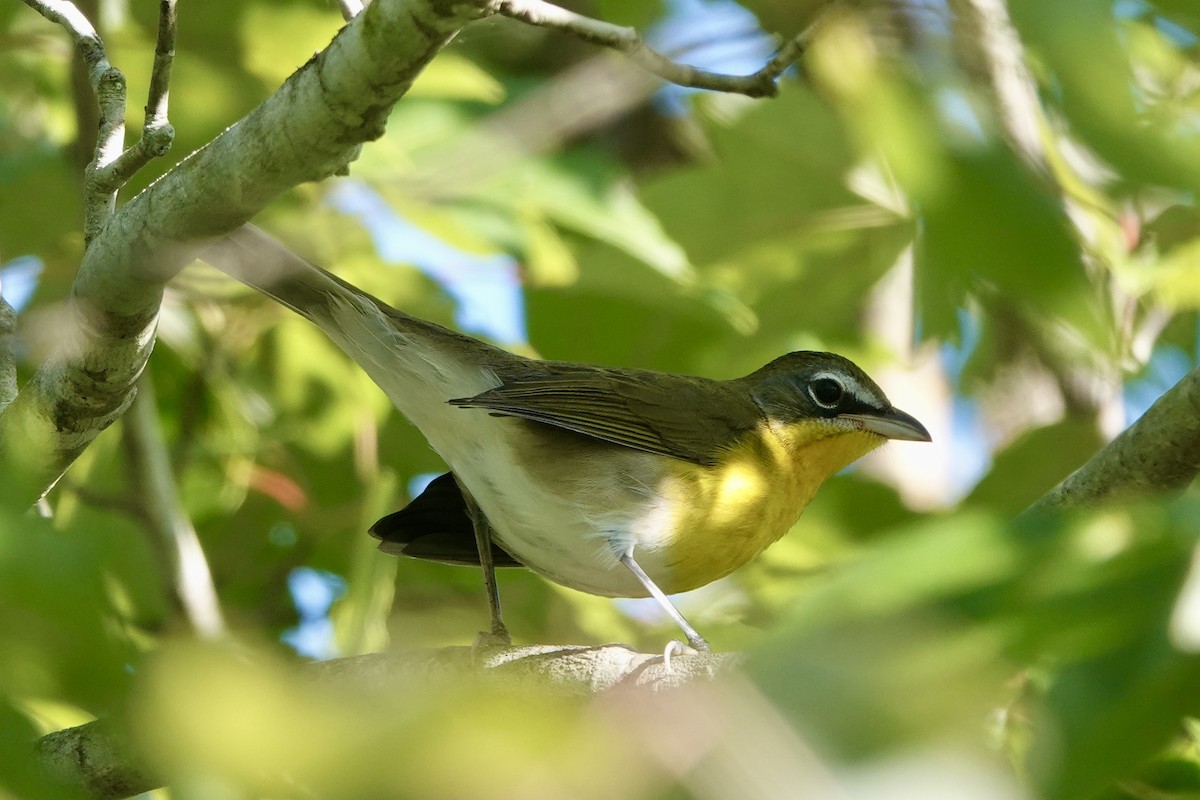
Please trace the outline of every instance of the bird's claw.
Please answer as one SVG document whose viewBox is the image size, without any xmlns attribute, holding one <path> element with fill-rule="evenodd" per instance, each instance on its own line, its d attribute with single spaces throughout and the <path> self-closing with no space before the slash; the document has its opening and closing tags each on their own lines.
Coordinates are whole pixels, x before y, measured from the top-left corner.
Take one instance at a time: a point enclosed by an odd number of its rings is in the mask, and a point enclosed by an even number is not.
<svg viewBox="0 0 1200 800">
<path fill-rule="evenodd" d="M 480 631 L 471 645 L 472 658 L 477 661 L 481 651 L 512 646 L 511 635 L 503 625 L 497 627 L 493 627 L 491 631 Z"/>
<path fill-rule="evenodd" d="M 699 639 L 691 641 L 686 645 L 677 639 L 673 639 L 665 646 L 662 657 L 664 668 L 669 674 L 672 670 L 672 659 L 677 656 L 694 655 L 711 652 L 711 649 L 705 640 Z"/>
</svg>

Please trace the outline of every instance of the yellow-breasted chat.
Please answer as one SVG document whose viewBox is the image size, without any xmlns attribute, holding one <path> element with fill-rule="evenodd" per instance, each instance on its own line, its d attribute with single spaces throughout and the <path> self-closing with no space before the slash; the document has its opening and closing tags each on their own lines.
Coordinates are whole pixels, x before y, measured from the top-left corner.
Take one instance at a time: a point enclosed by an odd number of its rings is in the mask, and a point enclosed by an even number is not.
<svg viewBox="0 0 1200 800">
<path fill-rule="evenodd" d="M 384 552 L 483 568 L 492 616 L 492 636 L 506 640 L 492 567 L 521 565 L 559 584 L 594 594 L 618 597 L 655 597 L 683 630 L 693 648 L 708 649 L 705 641 L 672 605 L 666 595 L 702 586 L 735 571 L 789 531 L 824 480 L 889 439 L 929 441 L 929 433 L 915 418 L 893 407 L 879 387 L 851 361 L 831 353 L 804 351 L 785 354 L 745 377 L 726 380 L 526 358 L 397 310 L 315 266 L 295 260 L 277 271 L 224 268 L 310 319 L 371 376 L 401 413 L 414 423 L 450 468 L 406 508 L 382 519 L 371 529 Z"/>
</svg>

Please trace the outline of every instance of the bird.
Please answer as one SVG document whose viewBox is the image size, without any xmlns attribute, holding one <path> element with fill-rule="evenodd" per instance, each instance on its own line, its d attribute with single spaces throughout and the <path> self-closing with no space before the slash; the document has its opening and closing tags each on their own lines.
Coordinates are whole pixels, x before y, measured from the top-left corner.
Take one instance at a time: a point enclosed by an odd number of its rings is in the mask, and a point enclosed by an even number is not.
<svg viewBox="0 0 1200 800">
<path fill-rule="evenodd" d="M 396 309 L 299 256 L 276 260 L 274 270 L 252 266 L 250 252 L 265 242 L 239 238 L 235 252 L 213 263 L 311 320 L 374 380 L 392 402 L 419 430 L 449 467 L 406 507 L 381 519 L 370 530 L 384 553 L 482 568 L 491 618 L 488 642 L 509 643 L 494 572 L 496 567 L 524 567 L 556 583 L 591 594 L 613 597 L 653 597 L 680 628 L 692 649 L 708 652 L 708 642 L 681 614 L 667 595 L 698 588 L 735 571 L 787 533 L 825 480 L 888 440 L 929 442 L 930 434 L 916 418 L 894 407 L 877 384 L 849 359 L 825 351 L 787 352 L 745 377 L 723 380 L 646 370 L 527 358 Z"/>
</svg>

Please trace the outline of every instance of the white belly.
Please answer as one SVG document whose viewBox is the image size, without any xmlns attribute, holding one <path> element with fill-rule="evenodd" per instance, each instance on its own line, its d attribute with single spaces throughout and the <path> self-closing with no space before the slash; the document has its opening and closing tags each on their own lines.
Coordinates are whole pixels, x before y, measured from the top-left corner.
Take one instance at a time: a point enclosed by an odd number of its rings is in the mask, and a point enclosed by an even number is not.
<svg viewBox="0 0 1200 800">
<path fill-rule="evenodd" d="M 627 597 L 646 596 L 646 591 L 618 559 L 632 548 L 638 561 L 656 581 L 664 568 L 658 562 L 672 528 L 673 512 L 646 487 L 624 482 L 608 462 L 583 464 L 547 451 L 543 459 L 561 471 L 552 493 L 539 478 L 530 474 L 520 452 L 506 440 L 524 424 L 516 420 L 491 417 L 479 409 L 462 409 L 461 413 L 484 418 L 463 423 L 478 432 L 472 453 L 442 453 L 468 489 L 494 528 L 503 547 L 532 570 L 557 583 L 594 594 Z M 624 459 L 642 460 L 655 458 L 629 450 Z M 574 488 L 563 493 L 564 485 Z"/>
</svg>

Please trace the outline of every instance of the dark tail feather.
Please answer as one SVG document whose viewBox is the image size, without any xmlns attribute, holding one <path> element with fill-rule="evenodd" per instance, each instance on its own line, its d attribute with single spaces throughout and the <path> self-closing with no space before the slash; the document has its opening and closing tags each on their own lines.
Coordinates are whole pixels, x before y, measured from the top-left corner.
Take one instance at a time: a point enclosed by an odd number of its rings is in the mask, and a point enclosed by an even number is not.
<svg viewBox="0 0 1200 800">
<path fill-rule="evenodd" d="M 381 541 L 379 549 L 386 553 L 456 565 L 480 566 L 480 562 L 474 532 L 463 495 L 452 473 L 446 473 L 433 480 L 421 494 L 403 509 L 383 517 L 371 527 L 370 533 Z M 496 567 L 517 567 L 522 566 L 516 559 L 493 543 L 491 554 Z"/>
</svg>

